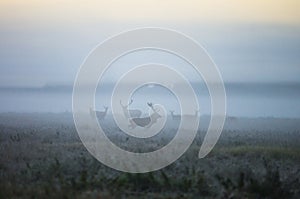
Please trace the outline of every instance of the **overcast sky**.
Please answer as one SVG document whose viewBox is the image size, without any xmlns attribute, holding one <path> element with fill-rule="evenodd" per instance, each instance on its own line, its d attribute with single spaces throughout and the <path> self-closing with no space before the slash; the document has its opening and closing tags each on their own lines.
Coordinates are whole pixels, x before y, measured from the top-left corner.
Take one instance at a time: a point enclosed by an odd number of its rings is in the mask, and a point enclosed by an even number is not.
<svg viewBox="0 0 300 199">
<path fill-rule="evenodd" d="M 42 86 L 46 84 L 71 84 L 74 80 L 77 71 L 80 65 L 89 52 L 98 44 L 108 37 L 122 31 L 134 28 L 148 26 L 165 27 L 180 31 L 194 38 L 205 47 L 218 66 L 225 81 L 275 82 L 300 81 L 300 0 L 259 0 L 245 1 L 233 0 L 225 1 L 219 0 L 187 1 L 147 1 L 132 0 L 126 1 L 43 1 L 33 0 L 23 1 L 5 0 L 0 2 L 0 87 L 15 86 Z M 154 57 L 159 60 L 159 56 L 149 53 L 148 58 Z M 147 61 L 141 56 L 136 58 L 140 61 Z"/>
</svg>

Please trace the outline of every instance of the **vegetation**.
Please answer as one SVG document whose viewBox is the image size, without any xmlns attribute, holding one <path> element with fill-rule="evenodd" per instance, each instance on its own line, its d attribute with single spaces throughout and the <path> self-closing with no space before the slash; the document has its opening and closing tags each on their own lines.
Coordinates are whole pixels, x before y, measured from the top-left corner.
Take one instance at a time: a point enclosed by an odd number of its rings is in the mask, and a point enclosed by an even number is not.
<svg viewBox="0 0 300 199">
<path fill-rule="evenodd" d="M 198 159 L 197 154 L 205 131 L 200 130 L 196 140 L 187 152 L 178 160 L 162 170 L 143 174 L 134 174 L 119 172 L 109 168 L 100 163 L 92 157 L 81 143 L 73 124 L 71 116 L 59 115 L 33 115 L 11 114 L 0 117 L 0 198 L 276 198 L 300 198 L 300 164 L 299 131 L 295 130 L 282 131 L 250 130 L 237 131 L 228 128 L 224 130 L 222 136 L 214 150 L 205 159 Z M 156 149 L 170 140 L 161 137 L 148 143 L 150 149 Z M 111 139 L 119 145 L 129 145 L 123 141 L 132 142 L 112 132 Z"/>
</svg>

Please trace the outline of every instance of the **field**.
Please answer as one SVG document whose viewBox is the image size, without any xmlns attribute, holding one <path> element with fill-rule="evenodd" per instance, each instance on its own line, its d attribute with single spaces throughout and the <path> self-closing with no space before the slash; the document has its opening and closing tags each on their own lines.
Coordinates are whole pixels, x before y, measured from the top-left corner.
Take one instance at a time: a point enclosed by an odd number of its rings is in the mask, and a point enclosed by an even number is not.
<svg viewBox="0 0 300 199">
<path fill-rule="evenodd" d="M 81 142 L 75 128 L 71 113 L 0 113 L 0 198 L 300 198 L 300 119 L 266 118 L 242 118 L 228 117 L 221 137 L 213 151 L 203 159 L 198 159 L 197 155 L 207 126 L 208 116 L 202 116 L 197 137 L 186 153 L 178 160 L 164 169 L 144 174 L 132 174 L 119 172 L 103 165 L 90 155 Z M 108 118 L 100 122 L 107 126 L 107 136 L 118 145 L 129 150 L 137 146 L 136 140 L 118 134 L 119 129 L 111 127 L 111 119 Z M 178 125 L 178 121 L 169 121 L 173 123 L 164 129 L 165 133 L 148 142 L 142 143 L 148 149 L 153 150 L 159 148 L 171 140 L 174 128 Z"/>
</svg>

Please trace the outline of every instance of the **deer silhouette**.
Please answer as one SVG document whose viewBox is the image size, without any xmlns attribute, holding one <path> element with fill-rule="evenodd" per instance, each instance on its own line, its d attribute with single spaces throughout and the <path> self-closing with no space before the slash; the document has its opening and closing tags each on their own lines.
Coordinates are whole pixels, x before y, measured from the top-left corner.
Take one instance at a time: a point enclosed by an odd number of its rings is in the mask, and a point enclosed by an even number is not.
<svg viewBox="0 0 300 199">
<path fill-rule="evenodd" d="M 171 116 L 173 120 L 180 120 L 181 119 L 181 115 L 179 114 L 174 114 L 174 111 L 170 111 Z M 186 117 L 193 117 L 197 118 L 198 116 L 198 114 L 199 110 L 195 110 L 195 114 L 194 115 L 190 114 L 192 115 L 183 115 Z"/>
<path fill-rule="evenodd" d="M 105 119 L 106 115 L 107 115 L 108 107 L 104 106 L 104 111 L 96 111 L 91 108 L 90 109 L 90 114 L 93 118 L 94 114 L 94 112 L 95 112 L 98 119 L 101 120 Z"/>
<path fill-rule="evenodd" d="M 180 120 L 181 119 L 181 115 L 177 114 L 174 114 L 174 111 L 170 111 L 171 116 L 173 120 Z"/>
<path fill-rule="evenodd" d="M 147 103 L 148 106 L 152 109 L 153 113 L 152 113 L 147 117 L 142 117 L 130 118 L 129 120 L 129 124 L 130 122 L 129 128 L 133 129 L 137 127 L 138 126 L 142 127 L 149 128 L 155 123 L 156 123 L 158 119 L 162 117 L 155 108 L 154 108 L 152 103 Z"/>
<path fill-rule="evenodd" d="M 129 105 L 131 105 L 133 102 L 132 98 L 129 103 L 127 105 L 123 105 L 120 99 L 120 104 L 123 110 L 124 115 L 127 119 L 135 117 L 138 118 L 142 115 L 142 111 L 141 111 L 137 109 L 128 109 Z"/>
</svg>

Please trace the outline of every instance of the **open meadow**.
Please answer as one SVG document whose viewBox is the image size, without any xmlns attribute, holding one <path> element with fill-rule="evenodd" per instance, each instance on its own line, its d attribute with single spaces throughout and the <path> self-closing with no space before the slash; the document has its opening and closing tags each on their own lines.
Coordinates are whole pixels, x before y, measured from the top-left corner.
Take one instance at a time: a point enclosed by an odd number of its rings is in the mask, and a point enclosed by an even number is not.
<svg viewBox="0 0 300 199">
<path fill-rule="evenodd" d="M 0 113 L 0 198 L 300 198 L 300 119 L 262 118 L 242 118 L 228 117 L 221 137 L 213 151 L 202 160 L 197 157 L 207 125 L 208 116 L 201 116 L 200 127 L 197 136 L 192 145 L 180 159 L 167 167 L 161 170 L 144 174 L 132 174 L 120 172 L 105 166 L 92 157 L 83 145 L 76 131 L 71 113 Z M 112 127 L 112 118 L 107 118 L 101 122 L 104 126 L 108 137 L 117 145 L 128 150 L 138 150 L 141 145 L 148 150 L 156 150 L 170 141 L 173 137 L 172 133 L 178 124 L 178 121 L 169 121 L 170 125 L 165 128 L 162 133 L 146 142 L 140 142 L 119 133 L 119 129 Z"/>
</svg>

